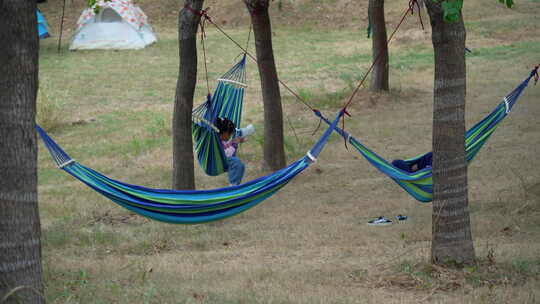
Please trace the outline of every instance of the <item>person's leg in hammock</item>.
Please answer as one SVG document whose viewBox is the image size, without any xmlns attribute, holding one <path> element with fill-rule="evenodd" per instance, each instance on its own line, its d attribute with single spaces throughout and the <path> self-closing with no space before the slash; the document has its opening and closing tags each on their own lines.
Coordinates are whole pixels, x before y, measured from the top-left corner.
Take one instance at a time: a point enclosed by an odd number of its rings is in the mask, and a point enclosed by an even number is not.
<svg viewBox="0 0 540 304">
<path fill-rule="evenodd" d="M 245 172 L 245 166 L 238 157 L 234 156 L 229 158 L 228 159 L 228 178 L 231 185 L 236 185 L 240 184 Z"/>
<path fill-rule="evenodd" d="M 419 158 L 416 162 L 410 164 L 403 160 L 398 159 L 393 161 L 392 160 L 392 165 L 402 170 L 412 173 L 427 167 L 431 167 L 432 165 L 432 152 L 430 152 Z"/>
<path fill-rule="evenodd" d="M 427 167 L 432 167 L 432 152 L 429 152 L 417 160 L 412 166 L 413 172 L 423 169 Z"/>
<path fill-rule="evenodd" d="M 399 159 L 395 159 L 397 160 L 393 160 L 391 164 L 395 167 L 407 172 L 413 172 L 411 168 L 408 163 L 403 160 Z"/>
</svg>

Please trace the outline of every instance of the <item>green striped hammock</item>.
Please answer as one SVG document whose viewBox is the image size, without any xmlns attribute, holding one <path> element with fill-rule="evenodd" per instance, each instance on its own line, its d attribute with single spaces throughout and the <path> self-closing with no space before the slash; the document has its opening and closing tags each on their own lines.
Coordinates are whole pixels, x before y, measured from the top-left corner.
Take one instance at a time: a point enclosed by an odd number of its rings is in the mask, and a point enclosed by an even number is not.
<svg viewBox="0 0 540 304">
<path fill-rule="evenodd" d="M 227 161 L 215 123 L 217 118 L 226 118 L 232 121 L 238 130 L 240 128 L 244 94 L 246 74 L 245 69 L 246 55 L 226 73 L 218 79 L 218 84 L 213 95 L 208 95 L 205 102 L 193 110 L 192 115 L 192 132 L 195 150 L 198 161 L 201 167 L 207 175 L 216 176 L 227 171 L 228 168 Z"/>
<path fill-rule="evenodd" d="M 427 167 L 412 173 L 400 169 L 396 167 L 363 144 L 341 128 L 337 127 L 334 129 L 378 170 L 392 179 L 415 199 L 421 202 L 428 202 L 432 201 L 433 188 L 432 175 L 432 167 Z M 532 78 L 537 76 L 538 67 L 533 70 L 529 76 L 510 93 L 504 97 L 502 102 L 497 105 L 493 111 L 467 131 L 465 137 L 465 142 L 466 158 L 469 163 L 473 160 L 479 151 L 496 129 L 501 122 L 510 112 L 512 108 Z M 424 153 L 409 159 L 404 161 L 411 164 L 428 153 Z M 317 109 L 314 113 L 327 123 L 331 123 Z"/>
</svg>

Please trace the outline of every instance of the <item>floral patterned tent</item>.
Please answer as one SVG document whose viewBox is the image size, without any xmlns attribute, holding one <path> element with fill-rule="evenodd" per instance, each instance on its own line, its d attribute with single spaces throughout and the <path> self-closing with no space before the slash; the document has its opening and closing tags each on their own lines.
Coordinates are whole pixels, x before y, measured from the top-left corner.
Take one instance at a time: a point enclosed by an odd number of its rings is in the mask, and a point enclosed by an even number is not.
<svg viewBox="0 0 540 304">
<path fill-rule="evenodd" d="M 135 49 L 142 48 L 156 41 L 156 38 L 144 12 L 130 0 L 108 0 L 110 1 L 99 0 L 93 6 L 84 10 L 77 23 L 77 30 L 72 40 L 70 50 L 83 49 Z"/>
</svg>

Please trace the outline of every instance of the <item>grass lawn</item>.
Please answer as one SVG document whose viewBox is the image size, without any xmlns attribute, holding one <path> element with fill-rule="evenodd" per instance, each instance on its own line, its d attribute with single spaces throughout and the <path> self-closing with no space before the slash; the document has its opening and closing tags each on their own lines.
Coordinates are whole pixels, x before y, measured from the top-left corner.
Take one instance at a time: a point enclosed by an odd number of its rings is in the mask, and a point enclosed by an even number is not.
<svg viewBox="0 0 540 304">
<path fill-rule="evenodd" d="M 531 84 L 510 114 L 469 168 L 469 195 L 473 235 L 479 266 L 454 272 L 430 266 L 431 205 L 418 203 L 367 163 L 361 156 L 334 134 L 318 161 L 265 203 L 235 217 L 210 224 L 179 226 L 150 221 L 115 205 L 56 168 L 44 146 L 39 144 L 39 204 L 42 222 L 46 296 L 49 303 L 381 303 L 537 303 L 540 298 L 540 136 L 540 87 Z M 41 41 L 40 66 L 39 121 L 75 160 L 121 181 L 157 188 L 170 188 L 172 154 L 171 121 L 178 70 L 177 11 L 181 5 L 174 1 L 140 0 L 158 34 L 158 43 L 139 51 L 66 51 L 68 39 L 64 35 L 61 55 L 56 50 L 60 0 L 51 0 L 41 7 L 52 26 L 54 38 Z M 371 61 L 371 41 L 365 38 L 366 3 L 359 6 L 348 0 L 282 1 L 272 3 L 274 49 L 280 78 L 327 116 L 333 116 L 344 104 Z M 371 94 L 363 88 L 355 99 L 345 128 L 387 159 L 410 157 L 431 149 L 433 54 L 429 30 L 421 31 L 416 15 L 408 19 L 390 47 L 391 91 L 386 94 Z M 465 1 L 467 45 L 473 52 L 467 55 L 467 121 L 469 127 L 484 116 L 540 62 L 540 30 L 536 25 L 540 11 L 539 1 L 519 0 L 511 11 L 495 0 Z M 245 181 L 261 176 L 263 112 L 259 79 L 255 64 L 249 61 L 244 123 L 253 123 L 258 131 L 241 149 L 240 156 L 248 166 Z M 323 131 L 311 136 L 318 124 L 318 119 L 282 87 L 288 162 L 304 154 Z M 210 84 L 232 66 L 240 51 L 210 25 L 206 42 Z M 231 1 L 208 1 L 217 19 L 231 36 L 244 44 L 248 31 L 244 8 Z M 367 220 L 380 215 L 392 217 L 398 214 L 409 215 L 407 223 L 375 228 L 366 225 Z M 208 177 L 196 166 L 196 180 L 199 190 L 226 186 L 226 176 Z M 392 29 L 407 3 L 387 3 L 388 30 Z M 207 90 L 201 55 L 195 103 L 203 102 Z M 73 28 L 83 3 L 68 4 L 66 28 Z"/>
</svg>

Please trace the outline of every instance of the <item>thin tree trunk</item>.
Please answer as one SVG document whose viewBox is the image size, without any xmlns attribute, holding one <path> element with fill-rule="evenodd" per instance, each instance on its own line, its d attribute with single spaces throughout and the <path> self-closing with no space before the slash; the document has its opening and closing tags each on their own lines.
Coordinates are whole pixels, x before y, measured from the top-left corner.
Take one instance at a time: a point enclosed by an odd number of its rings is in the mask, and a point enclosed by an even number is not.
<svg viewBox="0 0 540 304">
<path fill-rule="evenodd" d="M 195 189 L 194 170 L 194 159 L 191 127 L 192 117 L 193 99 L 197 78 L 197 55 L 196 38 L 200 16 L 193 13 L 191 9 L 184 8 L 179 11 L 179 53 L 180 61 L 173 117 L 173 170 L 172 183 L 174 189 Z M 202 10 L 204 0 L 186 0 L 184 3 L 196 11 Z"/>
<path fill-rule="evenodd" d="M 429 13 L 432 27 L 432 41 L 434 49 L 435 61 L 433 129 L 433 185 L 432 244 L 431 258 L 433 263 L 441 264 L 456 263 L 457 265 L 474 263 L 475 255 L 471 232 L 468 204 L 468 195 L 467 168 L 464 137 L 465 133 L 465 106 L 466 84 L 465 45 L 466 34 L 462 17 L 458 22 L 448 23 L 443 21 L 443 12 L 440 4 L 433 1 L 425 1 Z"/>
<path fill-rule="evenodd" d="M 389 91 L 389 61 L 387 41 L 387 36 L 384 11 L 384 0 L 369 0 L 369 16 L 373 32 L 372 39 L 372 53 L 373 61 L 375 64 L 372 71 L 370 89 L 372 91 Z"/>
<path fill-rule="evenodd" d="M 268 12 L 269 0 L 244 0 L 245 3 L 251 15 L 255 42 L 258 65 L 263 97 L 264 109 L 264 156 L 263 169 L 274 171 L 284 167 L 286 163 L 284 150 L 283 121 L 283 117 L 280 92 L 272 45 L 272 35 L 270 17 Z"/>
<path fill-rule="evenodd" d="M 44 303 L 43 292 L 40 234 L 40 223 L 37 200 L 37 153 L 35 125 L 36 99 L 38 84 L 38 57 L 39 47 L 35 1 L 5 0 L 0 2 L 0 159 L 0 303 L 6 297 L 6 303 Z"/>
</svg>

